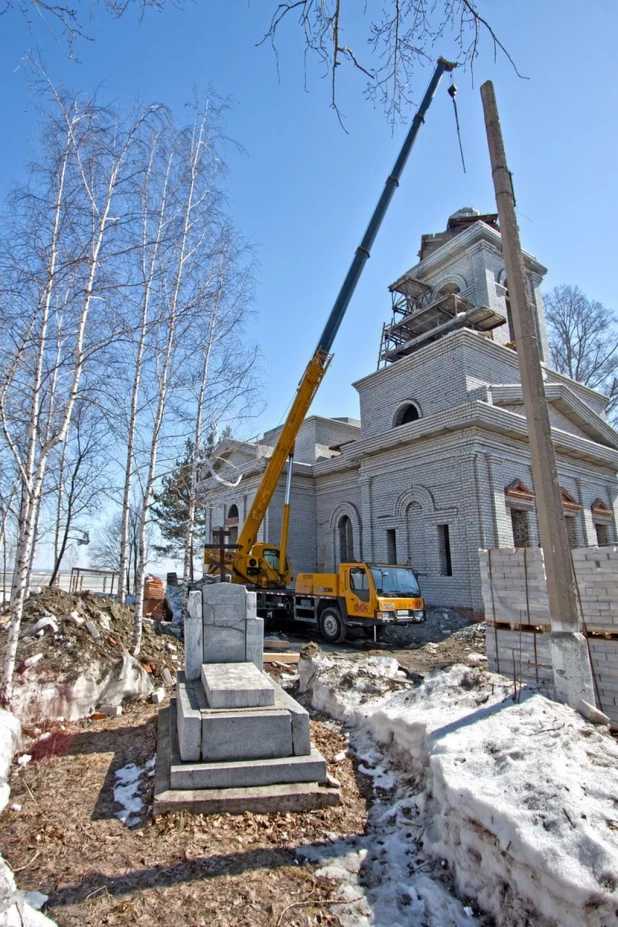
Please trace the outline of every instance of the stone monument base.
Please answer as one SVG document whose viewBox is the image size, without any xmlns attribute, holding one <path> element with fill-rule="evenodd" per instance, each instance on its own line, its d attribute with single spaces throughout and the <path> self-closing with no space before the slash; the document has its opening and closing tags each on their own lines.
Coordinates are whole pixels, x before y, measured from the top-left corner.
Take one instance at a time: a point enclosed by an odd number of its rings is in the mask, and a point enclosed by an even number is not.
<svg viewBox="0 0 618 927">
<path fill-rule="evenodd" d="M 211 762 L 186 763 L 180 759 L 177 724 L 177 703 L 172 699 L 170 707 L 159 711 L 155 788 L 153 811 L 154 816 L 181 811 L 198 814 L 241 813 L 301 812 L 339 805 L 342 801 L 339 790 L 323 784 L 325 777 L 325 762 L 315 747 L 306 756 L 292 756 L 259 761 Z"/>
</svg>

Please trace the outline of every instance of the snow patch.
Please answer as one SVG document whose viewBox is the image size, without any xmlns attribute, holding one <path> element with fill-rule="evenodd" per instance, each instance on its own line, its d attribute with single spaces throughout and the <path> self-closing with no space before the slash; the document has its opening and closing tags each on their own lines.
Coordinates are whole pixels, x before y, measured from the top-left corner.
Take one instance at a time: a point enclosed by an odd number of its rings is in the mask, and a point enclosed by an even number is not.
<svg viewBox="0 0 618 927">
<path fill-rule="evenodd" d="M 37 906 L 41 907 L 47 900 L 47 896 L 37 892 L 31 892 L 23 893 L 17 889 L 13 872 L 0 855 L 0 927 L 57 927 L 56 923 L 37 910 Z"/>
<path fill-rule="evenodd" d="M 470 906 L 470 900 L 494 917 L 497 927 L 605 927 L 616 922 L 618 906 L 618 746 L 605 733 L 584 722 L 574 711 L 524 687 L 519 701 L 512 701 L 512 682 L 479 668 L 459 666 L 429 674 L 418 689 L 389 689 L 390 670 L 369 661 L 356 663 L 323 655 L 298 663 L 301 682 L 312 691 L 312 705 L 351 725 L 351 746 L 361 761 L 359 771 L 371 776 L 378 793 L 366 837 L 349 845 L 320 871 L 359 893 L 360 900 L 334 909 L 344 925 L 458 925 L 484 923 Z M 466 902 L 465 907 L 454 895 L 455 889 Z M 379 789 L 391 789 L 391 794 L 379 795 Z M 358 857 L 361 848 L 367 851 L 363 860 Z"/>
<path fill-rule="evenodd" d="M 142 767 L 130 763 L 115 772 L 116 783 L 113 791 L 115 803 L 121 806 L 120 810 L 114 813 L 127 827 L 133 827 L 140 823 L 140 816 L 144 806 L 140 793 L 141 780 L 144 774 L 148 777 L 154 775 L 155 757 L 153 757 Z"/>
</svg>

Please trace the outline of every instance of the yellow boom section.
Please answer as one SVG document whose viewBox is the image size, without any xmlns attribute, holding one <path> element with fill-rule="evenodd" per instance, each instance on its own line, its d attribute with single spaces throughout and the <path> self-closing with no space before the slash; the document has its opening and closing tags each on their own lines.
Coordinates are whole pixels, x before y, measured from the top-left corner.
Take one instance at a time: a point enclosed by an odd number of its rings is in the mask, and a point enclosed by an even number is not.
<svg viewBox="0 0 618 927">
<path fill-rule="evenodd" d="M 291 579 L 283 550 L 283 562 L 279 563 L 279 550 L 277 545 L 260 544 L 255 547 L 258 533 L 286 462 L 293 449 L 299 431 L 332 358 L 325 350 L 318 348 L 310 361 L 300 382 L 293 402 L 272 455 L 269 460 L 238 540 L 236 550 L 225 552 L 225 562 L 229 568 L 231 582 L 252 583 L 259 586 L 285 586 Z M 205 550 L 204 560 L 211 572 L 216 572 L 220 557 L 217 551 Z M 264 551 L 275 554 L 277 565 L 270 563 Z"/>
<path fill-rule="evenodd" d="M 287 459 L 293 448 L 300 428 L 308 412 L 316 392 L 329 366 L 332 356 L 318 349 L 310 361 L 300 382 L 293 402 L 272 455 L 269 461 L 257 492 L 237 542 L 240 548 L 236 553 L 237 557 L 247 556 L 256 539 L 268 506 L 271 501 Z"/>
</svg>

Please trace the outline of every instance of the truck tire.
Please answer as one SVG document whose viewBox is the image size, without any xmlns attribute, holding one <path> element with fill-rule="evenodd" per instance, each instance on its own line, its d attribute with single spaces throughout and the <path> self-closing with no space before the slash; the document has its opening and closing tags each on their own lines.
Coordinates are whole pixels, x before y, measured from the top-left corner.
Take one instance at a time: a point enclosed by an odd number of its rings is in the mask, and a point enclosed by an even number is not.
<svg viewBox="0 0 618 927">
<path fill-rule="evenodd" d="M 319 630 L 323 639 L 329 643 L 338 643 L 344 640 L 346 635 L 346 628 L 339 609 L 335 607 L 327 607 L 321 614 L 319 620 Z"/>
</svg>

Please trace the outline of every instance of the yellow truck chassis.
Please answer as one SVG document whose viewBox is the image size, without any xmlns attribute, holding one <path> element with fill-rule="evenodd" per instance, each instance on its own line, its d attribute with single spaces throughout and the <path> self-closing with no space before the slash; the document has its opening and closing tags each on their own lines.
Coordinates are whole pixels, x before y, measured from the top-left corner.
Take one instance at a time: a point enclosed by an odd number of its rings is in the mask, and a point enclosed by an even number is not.
<svg viewBox="0 0 618 927">
<path fill-rule="evenodd" d="M 258 614 L 267 619 L 285 618 L 316 625 L 324 639 L 334 643 L 344 639 L 348 629 L 361 629 L 377 638 L 381 630 L 390 626 L 416 623 L 425 620 L 425 607 L 416 578 L 410 568 L 395 565 L 381 564 L 352 563 L 340 565 L 338 573 L 302 573 L 298 575 L 294 590 L 267 590 L 256 588 Z M 403 590 L 397 589 L 387 592 L 375 583 L 398 580 L 400 585 L 406 585 L 413 594 L 402 594 Z"/>
</svg>

